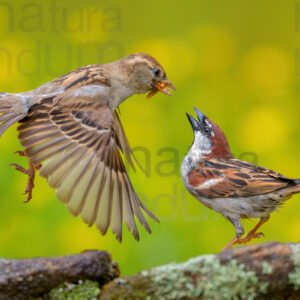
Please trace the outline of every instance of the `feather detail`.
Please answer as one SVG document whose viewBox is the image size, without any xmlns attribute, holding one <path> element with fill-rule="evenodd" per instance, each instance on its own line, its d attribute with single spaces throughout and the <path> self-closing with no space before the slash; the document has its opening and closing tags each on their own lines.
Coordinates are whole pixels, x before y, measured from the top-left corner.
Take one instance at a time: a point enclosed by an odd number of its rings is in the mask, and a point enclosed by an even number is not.
<svg viewBox="0 0 300 300">
<path fill-rule="evenodd" d="M 292 180 L 287 178 L 280 174 L 268 169 L 263 168 L 247 162 L 236 159 L 208 159 L 200 162 L 196 167 L 192 169 L 188 175 L 188 181 L 194 192 L 195 193 L 203 197 L 212 198 L 246 197 L 270 193 L 291 186 Z"/>
<path fill-rule="evenodd" d="M 85 223 L 96 226 L 103 235 L 110 228 L 120 242 L 122 238 L 122 222 L 125 222 L 135 239 L 139 239 L 138 233 L 134 218 L 134 214 L 148 232 L 152 232 L 141 211 L 141 207 L 152 219 L 157 220 L 153 214 L 142 204 L 131 185 L 119 151 L 123 150 L 126 157 L 132 165 L 133 155 L 127 140 L 118 116 L 116 113 L 111 114 L 108 106 L 104 105 L 106 100 L 101 105 L 101 99 L 88 97 L 84 98 L 81 92 L 75 91 L 69 94 L 63 94 L 57 98 L 53 97 L 43 99 L 33 107 L 26 118 L 21 123 L 19 127 L 19 137 L 27 155 L 34 164 L 43 163 L 40 173 L 43 177 L 47 178 L 50 186 L 56 189 L 56 197 L 65 204 L 72 215 L 76 216 L 80 215 Z M 74 97 L 77 92 L 78 96 Z"/>
<path fill-rule="evenodd" d="M 21 94 L 0 93 L 0 138 L 6 130 L 11 126 L 25 117 L 26 117 L 28 110 L 27 104 L 26 102 L 27 98 Z"/>
</svg>

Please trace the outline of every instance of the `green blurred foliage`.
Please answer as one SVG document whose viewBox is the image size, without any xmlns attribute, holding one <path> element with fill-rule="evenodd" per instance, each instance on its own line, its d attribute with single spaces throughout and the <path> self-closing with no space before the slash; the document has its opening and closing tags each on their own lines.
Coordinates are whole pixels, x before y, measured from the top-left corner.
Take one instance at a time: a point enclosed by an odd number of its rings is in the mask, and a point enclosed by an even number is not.
<svg viewBox="0 0 300 300">
<path fill-rule="evenodd" d="M 227 135 L 233 151 L 237 157 L 253 160 L 253 155 L 242 155 L 246 152 L 256 153 L 259 165 L 271 168 L 291 177 L 300 177 L 299 70 L 297 52 L 300 47 L 300 34 L 297 25 L 300 19 L 296 2 L 275 0 L 183 1 L 91 1 L 6 1 L 0 3 L 1 44 L 0 49 L 0 90 L 4 92 L 18 92 L 33 89 L 45 82 L 83 65 L 109 62 L 131 53 L 144 52 L 151 54 L 161 62 L 178 91 L 171 99 L 164 95 L 157 95 L 149 101 L 142 95 L 135 96 L 121 105 L 122 121 L 132 146 L 146 148 L 151 159 L 146 175 L 143 171 L 130 172 L 130 177 L 137 192 L 149 207 L 162 221 L 159 225 L 149 220 L 153 232 L 150 236 L 140 226 L 141 240 L 138 244 L 124 226 L 123 244 L 118 243 L 110 232 L 103 238 L 94 227 L 89 228 L 78 218 L 73 218 L 59 201 L 44 179 L 37 177 L 33 200 L 23 205 L 26 177 L 7 165 L 13 162 L 27 164 L 26 159 L 12 155 L 15 150 L 21 150 L 14 125 L 0 140 L 1 153 L 0 162 L 0 257 L 15 257 L 52 256 L 74 253 L 87 249 L 107 249 L 120 264 L 123 274 L 131 274 L 140 270 L 173 261 L 182 261 L 199 254 L 218 252 L 235 234 L 233 226 L 221 216 L 203 206 L 185 191 L 179 173 L 181 161 L 194 137 L 184 112 L 193 112 L 192 106 L 197 106 L 219 125 Z M 300 195 L 286 203 L 279 213 L 275 212 L 263 228 L 265 240 L 298 241 L 300 229 Z M 145 151 L 137 151 L 136 155 L 144 166 Z M 254 226 L 254 221 L 243 222 L 247 230 Z"/>
</svg>

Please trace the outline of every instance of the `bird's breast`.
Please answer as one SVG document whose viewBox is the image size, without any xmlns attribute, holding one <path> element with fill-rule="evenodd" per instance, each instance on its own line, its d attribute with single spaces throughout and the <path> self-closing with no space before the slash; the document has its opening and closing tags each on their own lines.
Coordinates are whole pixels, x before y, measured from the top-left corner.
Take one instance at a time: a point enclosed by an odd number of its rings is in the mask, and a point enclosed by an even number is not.
<svg viewBox="0 0 300 300">
<path fill-rule="evenodd" d="M 189 176 L 191 172 L 197 163 L 190 154 L 190 151 L 185 157 L 182 162 L 181 167 L 181 176 L 184 184 L 187 190 L 191 193 L 192 193 L 193 189 L 193 187 L 190 182 L 189 180 Z"/>
</svg>

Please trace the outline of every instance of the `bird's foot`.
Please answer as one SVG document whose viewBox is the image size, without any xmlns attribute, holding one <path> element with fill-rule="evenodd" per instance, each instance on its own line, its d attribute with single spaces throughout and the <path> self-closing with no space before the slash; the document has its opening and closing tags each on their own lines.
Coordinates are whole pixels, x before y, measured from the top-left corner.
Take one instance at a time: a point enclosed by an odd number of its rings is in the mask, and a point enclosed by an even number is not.
<svg viewBox="0 0 300 300">
<path fill-rule="evenodd" d="M 27 187 L 26 188 L 24 194 L 25 196 L 27 193 L 27 200 L 23 202 L 25 203 L 29 202 L 32 198 L 32 191 L 34 187 L 34 184 L 35 172 L 41 168 L 41 164 L 39 165 L 35 165 L 29 162 L 29 167 L 30 168 L 26 169 L 21 166 L 17 164 L 11 164 L 9 165 L 15 167 L 16 170 L 28 175 Z M 25 156 L 25 154 L 23 155 L 24 152 L 20 151 L 14 152 L 17 153 L 21 156 Z"/>
<path fill-rule="evenodd" d="M 253 239 L 262 237 L 263 236 L 264 238 L 264 234 L 261 232 L 258 233 L 252 230 L 252 231 L 249 232 L 246 237 L 242 238 L 234 237 L 221 251 L 221 252 L 226 250 L 232 247 L 233 245 L 238 244 L 244 244 L 249 242 Z"/>
<path fill-rule="evenodd" d="M 11 164 L 11 165 L 18 166 L 18 168 L 22 169 L 18 171 L 20 171 L 26 174 L 28 174 L 28 170 L 27 170 L 20 166 L 15 164 Z M 26 155 L 24 151 L 15 151 L 14 154 L 17 154 L 22 157 L 25 157 Z M 42 166 L 42 164 L 38 164 L 40 165 L 34 165 L 35 170 L 40 170 Z"/>
<path fill-rule="evenodd" d="M 25 152 L 23 151 L 15 151 L 14 154 L 18 154 L 18 155 L 23 157 L 26 156 Z"/>
<path fill-rule="evenodd" d="M 264 234 L 261 232 L 258 233 L 251 231 L 247 234 L 247 236 L 241 239 L 239 239 L 234 243 L 237 244 L 244 244 L 249 242 L 253 239 L 260 238 L 260 237 L 264 237 Z"/>
</svg>

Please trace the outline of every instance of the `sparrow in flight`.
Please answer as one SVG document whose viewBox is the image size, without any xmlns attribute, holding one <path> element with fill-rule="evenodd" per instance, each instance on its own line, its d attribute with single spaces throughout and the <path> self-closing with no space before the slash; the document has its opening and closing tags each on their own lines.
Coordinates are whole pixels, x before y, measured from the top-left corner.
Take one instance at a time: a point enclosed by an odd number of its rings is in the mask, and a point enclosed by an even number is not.
<svg viewBox="0 0 300 300">
<path fill-rule="evenodd" d="M 235 226 L 236 235 L 222 250 L 228 249 L 235 244 L 244 244 L 255 238 L 260 238 L 263 234 L 257 232 L 261 225 L 265 223 L 269 218 L 271 213 L 285 201 L 295 194 L 300 192 L 300 179 L 291 179 L 273 171 L 239 159 L 234 159 L 225 135 L 219 127 L 199 110 L 195 108 L 196 113 L 198 120 L 187 114 L 190 123 L 194 133 L 194 141 L 188 153 L 183 160 L 181 168 L 181 175 L 186 189 L 197 199 L 206 206 L 221 214 Z M 245 218 L 260 218 L 259 223 L 244 237 L 244 230 L 241 220 Z"/>
<path fill-rule="evenodd" d="M 176 90 L 168 79 L 162 66 L 149 54 L 137 53 L 111 63 L 85 66 L 71 72 L 41 86 L 34 90 L 16 94 L 0 93 L 0 136 L 14 123 L 19 122 L 18 136 L 24 149 L 20 154 L 28 157 L 29 163 L 28 171 L 15 163 L 16 169 L 28 175 L 29 179 L 26 190 L 28 202 L 31 198 L 35 172 L 39 168 L 41 176 L 47 178 L 49 185 L 56 190 L 56 197 L 66 205 L 74 217 L 80 215 L 86 224 L 95 224 L 104 236 L 109 226 L 118 240 L 122 241 L 122 222 L 123 220 L 137 241 L 139 237 L 134 216 L 139 220 L 149 233 L 151 232 L 148 224 L 142 213 L 141 207 L 152 219 L 158 221 L 154 215 L 143 205 L 133 188 L 125 169 L 120 152 L 123 152 L 132 167 L 134 157 L 122 127 L 117 110 L 121 103 L 134 94 L 141 94 L 149 92 L 148 98 L 159 92 L 170 95 L 168 88 Z"/>
</svg>

